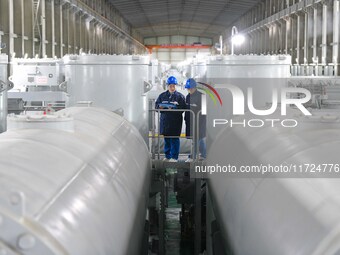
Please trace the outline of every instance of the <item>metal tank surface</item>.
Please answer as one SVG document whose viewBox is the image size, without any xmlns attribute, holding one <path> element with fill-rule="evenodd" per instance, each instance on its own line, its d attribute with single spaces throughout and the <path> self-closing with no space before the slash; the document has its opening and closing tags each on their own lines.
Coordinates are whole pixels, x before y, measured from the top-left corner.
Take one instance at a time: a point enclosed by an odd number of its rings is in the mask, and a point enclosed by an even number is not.
<svg viewBox="0 0 340 255">
<path fill-rule="evenodd" d="M 207 58 L 209 57 L 205 56 L 197 56 L 196 58 L 192 60 L 190 67 L 190 72 L 191 74 L 189 78 L 201 79 L 201 78 L 205 77 L 207 69 L 207 64 L 206 66 Z"/>
<path fill-rule="evenodd" d="M 245 128 L 240 125 L 224 128 L 212 145 L 208 159 L 208 165 L 218 164 L 222 166 L 235 165 L 238 170 L 241 165 L 250 166 L 264 164 L 294 166 L 298 166 L 306 164 L 339 164 L 330 172 L 329 165 L 326 172 L 312 171 L 294 174 L 280 175 L 256 175 L 219 173 L 209 175 L 209 188 L 215 215 L 219 223 L 225 243 L 231 246 L 235 255 L 285 255 L 289 254 L 310 255 L 331 255 L 340 254 L 340 195 L 339 162 L 340 140 L 340 116 L 338 111 L 324 111 L 312 110 L 312 116 L 306 117 L 295 111 L 291 111 L 286 117 L 296 119 L 299 123 L 296 128 L 286 128 L 279 125 L 273 128 L 268 125 L 261 128 Z M 248 119 L 254 118 L 249 113 L 241 117 Z M 257 119 L 265 120 L 265 117 L 256 116 Z M 241 121 L 239 116 L 235 121 Z M 272 118 L 282 116 L 278 114 Z"/>
<path fill-rule="evenodd" d="M 13 90 L 8 93 L 8 109 L 9 113 L 14 113 L 18 114 L 22 112 L 44 111 L 47 106 L 56 110 L 64 109 L 68 97 L 65 91 L 66 87 L 66 83 L 64 81 L 64 72 L 62 60 L 53 58 L 34 59 L 20 58 L 13 58 L 11 61 L 13 71 L 9 79 L 14 85 Z"/>
<path fill-rule="evenodd" d="M 290 72 L 291 56 L 287 55 L 216 55 L 214 56 L 210 56 L 207 61 L 207 72 L 206 74 L 208 79 L 225 78 L 264 78 L 283 78 L 290 77 Z"/>
<path fill-rule="evenodd" d="M 6 129 L 7 105 L 7 72 L 8 56 L 4 54 L 0 54 L 0 133 L 4 132 Z"/>
<path fill-rule="evenodd" d="M 221 55 L 211 56 L 207 61 L 207 67 L 205 80 L 210 84 L 217 85 L 217 89 L 223 89 L 225 84 L 231 84 L 236 86 L 242 90 L 245 95 L 248 88 L 253 88 L 254 92 L 254 106 L 261 107 L 266 106 L 266 103 L 271 103 L 272 99 L 272 88 L 279 88 L 287 86 L 287 79 L 290 75 L 291 56 L 285 55 L 269 56 L 247 55 L 229 55 L 227 56 Z M 232 98 L 225 98 L 224 102 L 230 112 L 232 108 Z"/>
<path fill-rule="evenodd" d="M 34 59 L 14 58 L 12 61 L 13 69 L 13 73 L 11 79 L 14 84 L 14 91 L 19 92 L 26 92 L 30 87 L 34 88 L 35 86 L 35 91 L 41 91 L 50 90 L 52 86 L 59 86 L 64 80 L 64 75 L 63 64 L 61 59 L 48 58 L 40 59 Z"/>
<path fill-rule="evenodd" d="M 287 55 L 268 56 L 250 55 L 218 55 L 207 58 L 206 75 L 204 78 L 198 80 L 208 83 L 216 89 L 222 100 L 222 105 L 213 103 L 213 100 L 207 99 L 207 145 L 209 150 L 211 143 L 216 137 L 217 133 L 222 129 L 219 127 L 213 127 L 213 119 L 233 119 L 232 113 L 234 100 L 229 90 L 225 86 L 230 85 L 236 86 L 243 92 L 245 99 L 247 99 L 248 89 L 253 88 L 253 104 L 256 109 L 263 108 L 268 108 L 268 104 L 272 104 L 273 92 L 275 88 L 280 93 L 280 88 L 287 86 L 288 82 L 287 80 L 290 76 L 291 57 Z M 247 105 L 245 105 L 245 111 L 248 110 Z"/>
<path fill-rule="evenodd" d="M 0 250 L 7 254 L 44 255 L 56 254 L 61 255 L 113 255 L 140 254 L 141 245 L 146 215 L 150 174 L 150 160 L 147 146 L 135 127 L 119 116 L 107 110 L 91 107 L 71 107 L 57 113 L 66 117 L 65 121 L 74 118 L 74 130 L 63 131 L 59 129 L 21 129 L 10 130 L 0 135 Z"/>
<path fill-rule="evenodd" d="M 67 83 L 67 91 L 70 96 L 69 101 L 69 105 L 74 106 L 80 101 L 91 101 L 94 106 L 102 107 L 120 114 L 130 122 L 136 126 L 146 141 L 148 136 L 148 118 L 147 99 L 146 92 L 151 89 L 149 82 L 150 61 L 149 56 L 115 55 L 70 55 L 63 58 L 65 66 L 65 76 Z"/>
</svg>

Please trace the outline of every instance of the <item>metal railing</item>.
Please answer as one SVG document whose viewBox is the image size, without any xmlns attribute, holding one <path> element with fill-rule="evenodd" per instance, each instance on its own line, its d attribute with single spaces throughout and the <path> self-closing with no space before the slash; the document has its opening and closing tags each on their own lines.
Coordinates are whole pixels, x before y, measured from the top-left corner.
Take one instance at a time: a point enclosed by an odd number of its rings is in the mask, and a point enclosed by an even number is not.
<svg viewBox="0 0 340 255">
<path fill-rule="evenodd" d="M 199 124 L 201 111 L 196 113 L 192 110 L 188 109 L 154 109 L 148 111 L 153 113 L 151 117 L 151 122 L 152 128 L 150 129 L 152 134 L 153 135 L 149 136 L 152 140 L 151 150 L 152 152 L 152 159 L 155 159 L 157 153 L 158 161 L 160 158 L 160 137 L 161 139 L 160 130 L 160 116 L 161 112 L 190 112 L 190 117 L 192 116 L 192 119 L 190 118 L 190 127 L 192 136 L 186 136 L 184 137 L 192 139 L 191 146 L 191 156 L 194 161 L 198 160 L 199 154 L 199 142 L 200 126 Z M 194 217 L 195 225 L 195 236 L 194 234 L 195 243 L 194 247 L 195 251 L 195 255 L 200 253 L 201 245 L 201 228 L 202 230 L 201 221 L 201 200 L 202 196 L 201 191 L 202 187 L 201 178 L 195 178 L 195 183 L 194 185 L 195 189 L 194 194 L 195 218 Z M 161 239 L 160 237 L 160 254 L 164 254 L 164 236 L 163 234 Z M 156 116 L 156 112 L 158 115 L 158 133 L 156 136 L 156 121 L 155 123 Z M 181 136 L 161 136 L 164 138 L 181 138 Z M 164 224 L 161 219 L 160 225 L 162 229 L 161 234 L 164 229 Z M 157 139 L 157 152 L 156 154 L 154 140 Z M 171 163 L 178 165 L 188 163 Z M 162 197 L 165 199 L 164 191 L 163 189 Z M 161 207 L 163 208 L 163 214 L 165 214 L 165 207 Z"/>
<path fill-rule="evenodd" d="M 160 159 L 160 149 L 161 151 L 160 145 L 160 141 L 161 137 L 164 138 L 183 138 L 180 136 L 168 136 L 160 135 L 160 116 L 161 112 L 190 112 L 190 115 L 192 115 L 192 123 L 190 118 L 190 128 L 192 131 L 192 136 L 185 136 L 186 139 L 192 139 L 192 142 L 190 148 L 191 154 L 190 152 L 191 158 L 196 161 L 199 157 L 199 142 L 198 144 L 200 131 L 199 123 L 201 111 L 200 111 L 195 114 L 194 110 L 188 109 L 152 109 L 148 111 L 152 113 L 152 121 L 151 126 L 152 124 L 151 132 L 151 136 L 148 137 L 152 139 L 151 150 L 153 160 L 154 158 L 155 160 L 157 154 L 157 159 Z M 158 129 L 157 136 L 156 133 L 155 123 L 156 115 L 155 117 L 156 112 L 158 115 L 158 126 L 157 131 Z M 157 152 L 155 146 L 154 141 L 157 137 Z"/>
</svg>

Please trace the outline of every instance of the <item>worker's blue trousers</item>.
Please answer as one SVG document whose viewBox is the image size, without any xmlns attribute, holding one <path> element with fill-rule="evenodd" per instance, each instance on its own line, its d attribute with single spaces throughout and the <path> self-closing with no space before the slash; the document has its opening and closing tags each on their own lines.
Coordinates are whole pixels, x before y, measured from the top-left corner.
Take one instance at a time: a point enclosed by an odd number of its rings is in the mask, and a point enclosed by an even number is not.
<svg viewBox="0 0 340 255">
<path fill-rule="evenodd" d="M 164 146 L 164 150 L 165 156 L 167 159 L 171 159 L 172 158 L 177 160 L 179 155 L 180 143 L 180 139 L 178 138 L 164 138 L 165 143 Z"/>
</svg>

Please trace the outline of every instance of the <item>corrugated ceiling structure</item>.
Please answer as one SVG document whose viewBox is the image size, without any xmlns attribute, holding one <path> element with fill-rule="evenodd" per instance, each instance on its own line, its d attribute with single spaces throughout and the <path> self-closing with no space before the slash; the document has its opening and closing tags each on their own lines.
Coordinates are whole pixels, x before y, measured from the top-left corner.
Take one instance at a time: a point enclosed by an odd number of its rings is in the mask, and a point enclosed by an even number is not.
<svg viewBox="0 0 340 255">
<path fill-rule="evenodd" d="M 128 21 L 144 38 L 149 37 L 171 35 L 183 35 L 207 37 L 211 38 L 221 33 L 225 28 L 229 26 L 257 4 L 261 0 L 110 0 L 113 4 Z"/>
</svg>

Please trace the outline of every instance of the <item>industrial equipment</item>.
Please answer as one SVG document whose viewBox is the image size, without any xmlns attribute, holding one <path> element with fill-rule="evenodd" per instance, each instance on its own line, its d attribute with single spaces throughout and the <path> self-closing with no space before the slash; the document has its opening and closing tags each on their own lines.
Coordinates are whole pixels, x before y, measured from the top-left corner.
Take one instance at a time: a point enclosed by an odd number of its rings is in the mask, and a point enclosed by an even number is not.
<svg viewBox="0 0 340 255">
<path fill-rule="evenodd" d="M 207 187 L 204 180 L 196 179 L 194 168 L 215 165 L 225 166 L 229 165 L 286 164 L 300 165 L 310 162 L 317 164 L 326 163 L 332 165 L 338 164 L 336 153 L 339 149 L 338 133 L 340 116 L 337 112 L 339 108 L 339 79 L 322 77 L 290 77 L 291 57 L 286 55 L 270 56 L 213 56 L 208 58 L 206 62 L 192 63 L 192 73 L 200 73 L 197 80 L 206 82 L 214 87 L 223 101 L 223 105 L 215 104 L 211 98 L 207 95 L 209 152 L 206 164 L 193 161 L 190 166 L 178 165 L 174 178 L 177 201 L 182 207 L 180 215 L 182 242 L 189 236 L 195 240 L 195 254 L 206 248 L 207 254 L 262 254 L 285 254 L 298 251 L 302 254 L 335 254 L 338 249 L 336 242 L 337 228 L 332 229 L 338 219 L 332 214 L 332 201 L 337 201 L 335 196 L 337 181 L 330 181 L 330 187 L 326 188 L 328 180 L 319 175 L 285 175 L 291 179 L 271 179 L 266 176 L 234 176 L 219 174 L 208 176 Z M 252 102 L 254 108 L 260 110 L 278 108 L 269 118 L 283 120 L 294 119 L 299 125 L 291 130 L 281 124 L 276 127 L 258 127 L 254 130 L 248 127 L 243 127 L 240 123 L 256 118 L 255 122 L 266 121 L 265 117 L 250 114 L 247 102 L 249 89 L 253 89 Z M 280 94 L 282 89 L 303 88 L 311 92 L 313 98 L 304 105 L 313 115 L 304 117 L 301 111 L 287 106 L 287 116 L 279 115 L 282 95 L 294 99 L 306 96 L 299 93 Z M 237 118 L 233 113 L 234 101 L 237 100 L 228 88 L 229 84 L 237 87 L 244 96 L 245 104 L 244 114 Z M 215 118 L 226 118 L 240 124 L 232 127 L 212 126 Z M 328 212 L 332 219 L 323 221 L 319 218 L 328 218 Z M 189 69 L 185 66 L 180 66 L 183 72 Z M 273 99 L 278 92 L 278 103 Z M 322 209 L 322 204 L 327 204 L 326 209 Z M 319 189 L 322 193 L 321 197 L 317 195 Z M 319 197 L 313 202 L 315 196 Z"/>
<path fill-rule="evenodd" d="M 107 110 L 91 107 L 73 107 L 51 114 L 53 107 L 43 104 L 46 115 L 9 115 L 8 120 L 8 132 L 0 136 L 0 172 L 2 176 L 0 196 L 0 230 L 0 247 L 8 253 L 35 254 L 147 254 L 147 250 L 157 254 L 166 254 L 166 214 L 169 193 L 173 186 L 179 208 L 181 241 L 191 243 L 196 255 L 206 250 L 208 255 L 227 254 L 230 250 L 236 255 L 257 255 L 286 254 L 292 251 L 310 255 L 333 254 L 340 249 L 337 245 L 336 209 L 338 181 L 312 177 L 320 176 L 296 175 L 289 179 L 271 178 L 267 176 L 231 176 L 220 174 L 206 176 L 197 174 L 192 169 L 215 164 L 223 165 L 288 164 L 300 165 L 305 162 L 337 164 L 336 153 L 340 144 L 338 140 L 340 95 L 339 79 L 320 77 L 290 77 L 291 57 L 286 55 L 268 56 L 225 56 L 221 55 L 193 59 L 174 69 L 169 69 L 146 56 L 67 55 L 57 62 L 27 60 L 27 63 L 15 63 L 16 74 L 12 76 L 16 91 L 10 93 L 14 103 L 14 93 L 26 102 L 38 97 L 44 92 L 57 92 L 68 100 L 69 106 L 91 105 L 103 107 Z M 159 155 L 162 148 L 161 140 L 157 133 L 159 123 L 153 102 L 164 89 L 161 82 L 174 73 L 182 81 L 190 77 L 213 87 L 222 101 L 212 98 L 218 96 L 207 87 L 207 117 L 208 158 L 206 162 L 195 158 L 193 162 L 163 162 Z M 296 120 L 299 125 L 293 130 L 283 126 L 250 128 L 241 126 L 213 126 L 215 118 L 241 123 L 255 117 L 249 113 L 249 97 L 255 109 L 262 110 L 275 106 L 277 110 L 269 117 L 280 119 L 281 101 L 275 102 L 273 95 L 286 87 L 303 88 L 311 92 L 313 98 L 305 105 L 314 115 L 305 117 L 298 109 L 287 108 L 289 118 Z M 234 113 L 235 97 L 229 86 L 236 86 L 244 97 L 244 112 L 237 118 Z M 191 140 L 183 139 L 180 152 L 190 154 L 195 143 Z M 39 77 L 53 72 L 60 78 L 45 84 L 36 84 L 47 80 Z M 50 100 L 39 100 L 58 102 L 63 100 L 53 94 Z M 152 137 L 150 149 L 152 160 L 145 144 Z M 292 98 L 303 98 L 300 93 L 286 95 Z M 256 116 L 256 122 L 266 121 L 264 116 Z M 25 102 L 24 106 L 36 106 Z M 18 73 L 26 73 L 22 78 Z M 188 92 L 179 89 L 184 95 Z M 25 179 L 33 180 L 26 184 Z"/>
<path fill-rule="evenodd" d="M 146 94 L 152 87 L 149 81 L 149 70 L 150 60 L 148 56 L 116 55 L 70 55 L 63 58 L 65 66 L 65 76 L 68 84 L 67 91 L 70 96 L 69 105 L 74 106 L 80 101 L 92 102 L 94 106 L 103 107 L 107 109 L 118 113 L 136 126 L 146 141 L 148 140 L 148 103 Z"/>
<path fill-rule="evenodd" d="M 340 149 L 339 116 L 337 112 L 339 99 L 338 94 L 338 80 L 319 77 L 307 77 L 291 78 L 289 74 L 290 56 L 216 56 L 214 60 L 209 60 L 207 66 L 207 81 L 214 84 L 223 101 L 223 106 L 217 106 L 208 101 L 208 134 L 210 139 L 207 166 L 233 166 L 239 170 L 241 166 L 281 165 L 298 166 L 309 164 L 339 165 L 337 153 Z M 288 254 L 292 253 L 320 255 L 325 254 L 339 254 L 338 237 L 339 232 L 337 211 L 339 178 L 334 173 L 326 172 L 295 172 L 285 175 L 250 173 L 242 174 L 230 171 L 208 175 L 207 216 L 207 245 L 209 254 L 228 254 L 255 255 Z M 274 104 L 272 91 L 290 86 L 308 89 L 312 95 L 312 100 L 305 105 L 313 115 L 307 117 L 298 109 L 287 108 L 287 115 L 282 116 L 279 105 L 275 112 L 267 116 L 261 116 L 250 113 L 246 106 L 245 113 L 237 117 L 233 113 L 236 97 L 232 98 L 230 90 L 226 90 L 230 84 L 237 86 L 246 97 L 250 87 L 254 89 L 253 103 L 256 109 L 269 109 Z M 266 118 L 280 120 L 285 119 L 294 120 L 298 125 L 292 129 L 282 125 L 246 126 L 249 120 L 264 124 Z M 215 118 L 223 118 L 238 124 L 231 126 L 213 127 L 212 123 Z M 294 93 L 291 97 L 299 99 L 299 93 Z M 329 179 L 323 177 L 333 177 Z"/>
<path fill-rule="evenodd" d="M 229 84 L 237 87 L 244 95 L 248 95 L 248 89 L 251 88 L 254 90 L 253 102 L 256 109 L 267 108 L 271 105 L 273 99 L 272 94 L 273 90 L 288 86 L 287 80 L 290 76 L 290 71 L 291 57 L 286 55 L 269 56 L 249 55 L 216 55 L 208 58 L 206 62 L 206 74 L 197 81 L 203 81 L 215 88 L 223 104 L 215 104 L 211 98 L 207 95 L 207 136 L 208 158 L 210 160 L 212 143 L 218 139 L 218 135 L 226 126 L 214 126 L 214 119 L 224 119 L 228 121 L 234 118 L 233 112 L 234 104 L 236 99 L 228 88 Z M 224 245 L 219 243 L 221 237 L 219 233 L 221 221 L 215 221 L 215 217 L 214 212 L 211 208 L 212 202 L 207 195 L 207 248 L 208 254 L 218 253 L 212 249 Z M 210 190 L 211 183 L 208 183 L 208 194 L 210 194 Z M 229 145 L 237 148 L 237 144 Z M 246 105 L 245 111 L 248 110 Z"/>
<path fill-rule="evenodd" d="M 48 125 L 43 121 L 44 117 L 18 118 L 10 117 L 10 121 L 22 121 L 24 129 L 15 128 L 0 135 L 0 245 L 2 253 L 9 254 L 45 255 L 68 254 L 77 255 L 140 254 L 141 250 L 149 191 L 151 168 L 148 150 L 146 145 L 136 128 L 118 115 L 103 109 L 88 107 L 73 107 L 58 112 L 55 118 L 48 118 Z M 66 125 L 67 129 L 48 127 L 53 121 L 69 123 L 73 119 L 75 125 Z M 24 124 L 35 121 L 34 126 Z"/>
<path fill-rule="evenodd" d="M 291 77 L 288 82 L 289 82 L 289 86 L 300 88 L 304 88 L 310 91 L 312 95 L 312 99 L 305 105 L 312 108 L 323 109 L 334 109 L 340 107 L 340 77 L 311 76 L 309 77 Z"/>
<path fill-rule="evenodd" d="M 233 85 L 240 89 L 245 96 L 245 100 L 247 100 L 248 91 L 250 87 L 254 90 L 253 101 L 255 109 L 266 108 L 271 105 L 273 98 L 273 91 L 278 90 L 289 85 L 287 80 L 290 76 L 290 69 L 291 57 L 287 55 L 266 56 L 252 55 L 216 55 L 208 58 L 207 63 L 206 76 L 200 79 L 214 87 L 220 95 L 223 105 L 216 105 L 208 96 L 207 103 L 207 146 L 210 147 L 211 141 L 215 140 L 218 133 L 222 128 L 218 126 L 213 128 L 213 119 L 227 119 L 229 120 L 233 118 L 232 114 L 234 101 L 233 95 L 227 87 L 229 85 Z M 244 111 L 248 111 L 247 106 Z"/>
<path fill-rule="evenodd" d="M 7 71 L 8 65 L 7 67 L 8 60 L 8 56 L 4 54 L 0 54 L 0 133 L 4 132 L 6 129 L 7 108 L 7 92 L 8 88 L 7 75 Z"/>
<path fill-rule="evenodd" d="M 279 126 L 278 127 L 246 128 L 239 126 L 224 129 L 212 144 L 207 165 L 216 164 L 221 166 L 234 165 L 239 169 L 240 165 L 249 166 L 271 165 L 276 166 L 284 165 L 298 167 L 297 171 L 290 172 L 285 175 L 265 174 L 251 174 L 246 175 L 222 173 L 209 175 L 209 189 L 215 214 L 224 240 L 224 252 L 231 246 L 233 254 L 252 255 L 291 254 L 312 255 L 339 254 L 340 250 L 339 241 L 339 217 L 337 212 L 339 208 L 339 158 L 338 154 L 340 147 L 339 113 L 335 111 L 325 111 L 313 110 L 311 117 L 303 116 L 297 111 L 293 111 L 287 117 L 296 119 L 299 123 L 298 127 L 292 129 Z M 307 164 L 319 166 L 327 166 L 327 170 L 306 171 Z M 249 113 L 241 117 L 248 119 L 253 117 Z M 280 118 L 279 114 L 275 114 L 270 118 Z M 264 120 L 263 115 L 255 118 Z M 239 116 L 235 121 L 241 121 Z M 300 166 L 304 167 L 300 173 Z M 335 168 L 330 170 L 332 164 Z"/>
<path fill-rule="evenodd" d="M 177 68 L 187 80 L 189 78 L 200 79 L 204 77 L 205 77 L 206 73 L 207 66 L 206 65 L 207 60 L 207 56 L 201 55 L 197 55 L 192 58 L 186 61 L 182 62 L 177 65 Z"/>
<path fill-rule="evenodd" d="M 336 77 L 337 67 L 333 65 L 318 65 L 317 62 L 314 64 L 309 64 L 311 65 L 303 64 L 295 64 L 291 66 L 291 72 L 292 76 L 300 76 L 304 77 L 309 76 L 321 76 L 330 78 L 332 77 Z"/>
<path fill-rule="evenodd" d="M 65 94 L 67 84 L 66 84 L 64 76 L 63 64 L 61 60 L 48 58 L 42 59 L 21 59 L 17 58 L 12 60 L 13 72 L 9 79 L 14 83 L 14 87 L 12 91 L 8 93 L 9 101 L 9 112 L 18 114 L 24 111 L 43 111 L 48 107 L 58 110 L 65 108 L 65 105 L 68 99 L 66 92 Z"/>
</svg>

